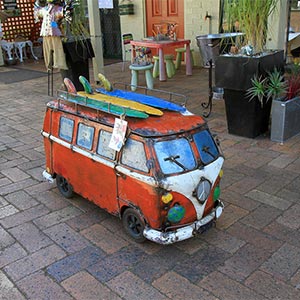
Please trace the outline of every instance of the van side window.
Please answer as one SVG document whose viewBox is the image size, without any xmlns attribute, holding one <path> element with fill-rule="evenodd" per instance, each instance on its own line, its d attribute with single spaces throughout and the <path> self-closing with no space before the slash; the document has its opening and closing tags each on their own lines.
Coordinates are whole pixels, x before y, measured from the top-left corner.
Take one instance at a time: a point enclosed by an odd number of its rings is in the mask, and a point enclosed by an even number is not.
<svg viewBox="0 0 300 300">
<path fill-rule="evenodd" d="M 67 117 L 61 117 L 60 120 L 59 133 L 59 137 L 69 142 L 71 142 L 72 141 L 74 124 L 74 120 L 66 118 Z"/>
<path fill-rule="evenodd" d="M 114 160 L 116 155 L 116 151 L 112 149 L 108 146 L 112 135 L 112 133 L 102 130 L 101 129 L 99 136 L 99 138 L 97 150 L 97 154 L 98 154 L 107 158 Z"/>
<path fill-rule="evenodd" d="M 86 149 L 90 150 L 92 149 L 94 133 L 95 129 L 94 128 L 81 123 L 80 123 L 78 127 L 77 141 L 77 145 L 78 145 Z"/>
<path fill-rule="evenodd" d="M 121 163 L 128 166 L 142 171 L 147 172 L 149 171 L 147 166 L 146 165 L 146 156 L 144 146 L 142 142 L 131 139 L 128 139 L 123 149 Z"/>
</svg>

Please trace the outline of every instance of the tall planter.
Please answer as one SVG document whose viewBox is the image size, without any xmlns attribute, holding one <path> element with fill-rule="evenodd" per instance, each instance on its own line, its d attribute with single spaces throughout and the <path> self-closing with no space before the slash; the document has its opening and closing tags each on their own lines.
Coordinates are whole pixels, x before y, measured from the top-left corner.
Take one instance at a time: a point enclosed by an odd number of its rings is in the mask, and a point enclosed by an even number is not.
<svg viewBox="0 0 300 300">
<path fill-rule="evenodd" d="M 245 92 L 238 91 L 225 89 L 224 94 L 226 114 L 227 119 L 228 133 L 249 138 L 254 138 L 268 131 L 271 107 L 271 101 L 266 102 L 262 107 L 260 103 L 257 98 L 250 101 L 248 97 L 245 94 Z"/>
<path fill-rule="evenodd" d="M 82 91 L 83 87 L 79 80 L 79 76 L 85 76 L 89 81 L 89 59 L 94 57 L 94 52 L 90 40 L 86 39 L 87 40 L 72 41 L 68 41 L 63 43 L 64 50 L 66 57 L 66 62 L 69 70 L 63 71 L 63 77 L 67 77 L 72 80 L 77 90 Z"/>
<path fill-rule="evenodd" d="M 280 69 L 284 68 L 284 51 L 274 51 L 263 55 L 250 57 L 230 55 L 222 55 L 218 57 L 216 61 L 215 76 L 216 86 L 224 88 L 224 97 L 228 129 L 228 133 L 250 138 L 254 138 L 267 131 L 269 122 L 271 105 L 271 101 L 269 101 L 262 106 L 257 99 L 250 100 L 246 95 L 247 91 L 252 85 L 251 79 L 255 76 L 264 76 L 275 68 Z"/>
<path fill-rule="evenodd" d="M 282 143 L 296 134 L 300 133 L 300 97 L 296 97 L 292 99 L 287 101 L 282 101 L 282 99 L 277 99 L 273 100 L 272 105 L 272 112 L 271 133 L 271 140 L 276 142 L 280 142 Z"/>
</svg>

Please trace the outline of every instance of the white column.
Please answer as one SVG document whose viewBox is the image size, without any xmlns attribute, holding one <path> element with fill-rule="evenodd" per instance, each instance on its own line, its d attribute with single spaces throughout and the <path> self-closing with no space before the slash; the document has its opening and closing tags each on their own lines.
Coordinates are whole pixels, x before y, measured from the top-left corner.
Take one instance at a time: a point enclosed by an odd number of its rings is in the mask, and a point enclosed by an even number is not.
<svg viewBox="0 0 300 300">
<path fill-rule="evenodd" d="M 103 51 L 102 42 L 101 24 L 100 21 L 100 13 L 98 3 L 98 1 L 92 0 L 87 0 L 88 8 L 89 23 L 91 39 L 91 42 L 94 50 L 95 56 L 92 60 L 93 65 L 94 79 L 96 81 L 98 81 L 98 73 L 104 73 Z"/>
<path fill-rule="evenodd" d="M 269 16 L 268 25 L 268 34 L 267 38 L 266 49 L 285 50 L 286 48 L 286 32 L 287 28 L 288 10 L 288 1 L 279 0 L 277 6 L 277 7 L 274 13 L 270 18 Z"/>
</svg>

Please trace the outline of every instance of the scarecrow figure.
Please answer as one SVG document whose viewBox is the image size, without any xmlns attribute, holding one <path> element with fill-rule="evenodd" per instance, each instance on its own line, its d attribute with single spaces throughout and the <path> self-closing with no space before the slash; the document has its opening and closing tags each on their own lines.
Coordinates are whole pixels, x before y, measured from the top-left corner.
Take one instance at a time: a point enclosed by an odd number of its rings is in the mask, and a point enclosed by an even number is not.
<svg viewBox="0 0 300 300">
<path fill-rule="evenodd" d="M 63 35 L 61 30 L 60 25 L 64 16 L 63 12 L 63 8 L 60 0 L 47 0 L 47 5 L 45 0 L 36 0 L 34 7 L 34 13 L 36 22 L 42 19 L 41 31 L 40 34 L 43 38 L 43 49 L 45 65 L 47 69 L 56 68 L 63 70 L 67 70 L 68 68 L 66 63 L 65 54 L 63 48 L 61 37 Z"/>
</svg>

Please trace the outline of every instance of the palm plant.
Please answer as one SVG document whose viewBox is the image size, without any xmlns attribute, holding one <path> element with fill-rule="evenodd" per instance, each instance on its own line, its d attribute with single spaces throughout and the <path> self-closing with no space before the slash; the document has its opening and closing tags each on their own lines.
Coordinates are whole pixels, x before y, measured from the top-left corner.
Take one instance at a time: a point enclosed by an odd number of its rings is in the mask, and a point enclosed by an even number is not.
<svg viewBox="0 0 300 300">
<path fill-rule="evenodd" d="M 87 29 L 88 27 L 86 23 L 87 21 L 84 10 L 83 4 L 81 0 L 65 0 L 63 1 L 64 11 L 64 19 L 65 35 L 68 39 L 83 40 L 89 37 L 89 33 Z"/>
<path fill-rule="evenodd" d="M 288 84 L 285 80 L 283 74 L 275 68 L 273 72 L 268 72 L 267 83 L 266 89 L 267 93 L 267 100 L 271 99 L 273 100 L 284 94 L 287 88 Z"/>
<path fill-rule="evenodd" d="M 256 98 L 257 98 L 261 104 L 261 105 L 263 108 L 264 100 L 266 97 L 266 86 L 267 78 L 262 78 L 262 76 L 259 76 L 259 78 L 256 74 L 251 80 L 252 85 L 253 86 L 248 89 L 246 94 L 249 98 L 249 102 L 250 101 Z"/>
<path fill-rule="evenodd" d="M 251 45 L 254 49 L 254 53 L 258 53 L 263 51 L 266 43 L 267 34 L 268 30 L 268 18 L 273 14 L 275 10 L 279 0 L 224 0 L 224 15 L 228 30 L 230 31 L 234 28 L 239 31 L 244 33 L 243 40 L 243 45 Z"/>
<path fill-rule="evenodd" d="M 275 69 L 271 72 L 268 72 L 266 77 L 259 77 L 255 76 L 251 79 L 252 85 L 247 91 L 246 95 L 249 97 L 249 102 L 257 97 L 262 106 L 268 101 L 276 99 L 281 98 L 281 102 L 282 101 L 290 100 L 300 95 L 300 71 L 299 67 L 295 66 L 291 72 L 285 76 L 279 70 Z"/>
</svg>

